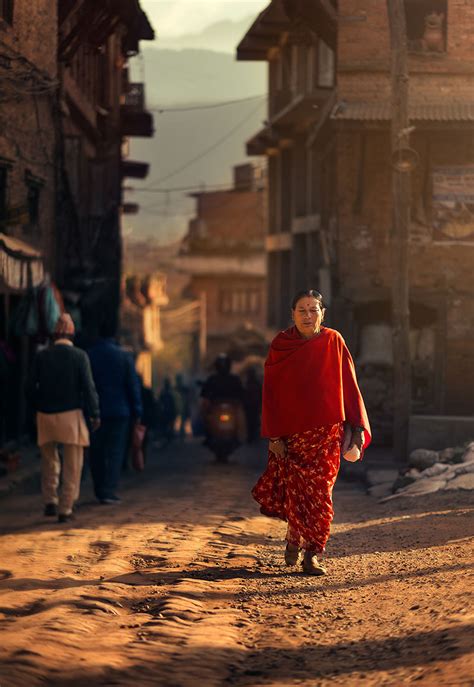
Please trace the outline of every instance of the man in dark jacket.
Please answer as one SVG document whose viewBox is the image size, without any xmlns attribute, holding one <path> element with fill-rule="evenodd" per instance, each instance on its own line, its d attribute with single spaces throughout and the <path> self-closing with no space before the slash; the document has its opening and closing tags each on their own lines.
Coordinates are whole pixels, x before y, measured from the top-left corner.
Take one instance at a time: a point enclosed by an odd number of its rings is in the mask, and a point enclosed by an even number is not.
<svg viewBox="0 0 474 687">
<path fill-rule="evenodd" d="M 78 499 L 84 447 L 89 445 L 89 432 L 85 422 L 84 412 L 94 431 L 100 424 L 98 399 L 92 376 L 89 360 L 86 353 L 73 345 L 74 324 L 69 314 L 65 313 L 57 321 L 54 337 L 54 345 L 38 353 L 35 359 L 28 386 L 29 396 L 36 411 L 38 442 L 42 457 L 42 490 L 45 506 L 45 515 L 52 516 L 58 514 L 59 523 L 71 520 L 74 502 Z M 58 490 L 61 465 L 57 444 L 63 444 L 62 489 L 58 501 Z"/>
<path fill-rule="evenodd" d="M 108 330 L 102 329 L 102 336 L 88 351 L 95 382 L 99 396 L 101 415 L 101 428 L 92 436 L 90 455 L 90 463 L 96 497 L 102 504 L 112 504 L 121 502 L 116 493 L 125 456 L 128 446 L 131 422 L 140 420 L 142 413 L 142 407 L 140 383 L 131 355 L 122 349 L 114 339 L 106 335 Z"/>
</svg>

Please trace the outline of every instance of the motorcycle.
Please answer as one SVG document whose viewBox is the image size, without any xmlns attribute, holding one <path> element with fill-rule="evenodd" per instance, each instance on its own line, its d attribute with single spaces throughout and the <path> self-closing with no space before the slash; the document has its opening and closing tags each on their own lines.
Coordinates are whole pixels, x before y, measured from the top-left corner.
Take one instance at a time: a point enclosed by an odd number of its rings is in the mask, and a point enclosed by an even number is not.
<svg viewBox="0 0 474 687">
<path fill-rule="evenodd" d="M 217 401 L 212 403 L 207 416 L 207 445 L 215 455 L 217 462 L 226 463 L 228 456 L 241 444 L 240 435 L 241 409 L 240 404 L 232 401 Z"/>
</svg>

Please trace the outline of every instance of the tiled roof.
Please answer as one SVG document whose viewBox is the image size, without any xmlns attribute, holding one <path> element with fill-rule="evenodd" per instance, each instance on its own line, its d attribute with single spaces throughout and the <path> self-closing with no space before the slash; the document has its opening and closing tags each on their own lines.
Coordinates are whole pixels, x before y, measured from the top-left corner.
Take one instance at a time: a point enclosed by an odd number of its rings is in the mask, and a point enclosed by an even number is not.
<svg viewBox="0 0 474 687">
<path fill-rule="evenodd" d="M 461 121 L 474 122 L 474 102 L 466 103 L 448 102 L 444 103 L 410 103 L 409 108 L 409 118 L 413 120 L 426 121 Z M 385 121 L 391 119 L 391 105 L 388 101 L 376 102 L 355 102 L 339 101 L 334 107 L 330 116 L 332 120 L 375 121 Z"/>
</svg>

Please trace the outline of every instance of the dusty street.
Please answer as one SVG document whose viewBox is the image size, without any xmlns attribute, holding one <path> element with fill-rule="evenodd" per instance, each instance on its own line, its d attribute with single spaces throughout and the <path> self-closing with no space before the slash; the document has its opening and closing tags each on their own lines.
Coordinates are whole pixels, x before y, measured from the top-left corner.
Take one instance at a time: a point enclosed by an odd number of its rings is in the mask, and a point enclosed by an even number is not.
<svg viewBox="0 0 474 687">
<path fill-rule="evenodd" d="M 120 506 L 95 506 L 87 489 L 75 523 L 64 526 L 43 518 L 38 494 L 13 494 L 1 502 L 0 686 L 7 687 L 120 685 L 174 687 L 321 685 L 474 685 L 472 600 L 472 505 L 467 491 L 413 499 L 400 499 L 381 505 L 355 485 L 338 481 L 335 497 L 337 515 L 329 545 L 326 578 L 312 578 L 282 565 L 284 524 L 261 517 L 248 492 L 265 461 L 262 445 L 238 452 L 228 466 L 216 466 L 203 448 L 192 442 L 153 455 L 145 474 L 128 478 Z"/>
</svg>

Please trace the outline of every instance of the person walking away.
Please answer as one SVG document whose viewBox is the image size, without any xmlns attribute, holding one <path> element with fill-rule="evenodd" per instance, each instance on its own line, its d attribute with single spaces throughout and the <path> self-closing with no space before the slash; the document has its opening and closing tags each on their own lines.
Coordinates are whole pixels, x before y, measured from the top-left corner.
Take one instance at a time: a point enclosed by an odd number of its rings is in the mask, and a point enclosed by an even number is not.
<svg viewBox="0 0 474 687">
<path fill-rule="evenodd" d="M 278 334 L 272 341 L 264 372 L 262 419 L 262 435 L 269 439 L 268 466 L 251 492 L 263 514 L 280 518 L 287 522 L 285 561 L 288 566 L 302 562 L 304 572 L 315 575 L 326 575 L 326 570 L 316 555 L 325 551 L 333 515 L 332 493 L 339 469 L 341 451 L 343 456 L 351 451 L 362 454 L 371 441 L 371 430 L 363 400 L 358 386 L 352 357 L 341 335 L 335 330 L 322 326 L 325 310 L 321 294 L 313 289 L 296 293 L 291 309 L 294 326 Z"/>
<path fill-rule="evenodd" d="M 129 353 L 122 349 L 110 334 L 110 330 L 103 325 L 98 341 L 88 351 L 94 379 L 99 397 L 101 420 L 100 429 L 93 435 L 90 450 L 90 467 L 93 480 L 95 496 L 101 504 L 110 505 L 121 503 L 117 492 L 125 455 L 129 445 L 131 422 L 139 422 L 142 415 L 142 406 L 140 382 L 134 366 L 133 358 Z"/>
<path fill-rule="evenodd" d="M 158 398 L 160 432 L 163 437 L 165 445 L 172 441 L 175 435 L 174 430 L 175 421 L 178 414 L 176 397 L 171 384 L 171 380 L 166 376 L 163 381 L 163 385 Z"/>
<path fill-rule="evenodd" d="M 190 389 L 184 382 L 183 376 L 181 373 L 177 373 L 175 377 L 175 391 L 179 400 L 179 438 L 184 439 L 186 431 L 186 424 L 190 417 L 191 412 L 190 405 Z"/>
<path fill-rule="evenodd" d="M 45 516 L 58 516 L 58 522 L 67 522 L 73 518 L 73 507 L 79 496 L 84 447 L 89 446 L 89 434 L 84 415 L 89 419 L 92 430 L 97 430 L 100 425 L 99 402 L 87 354 L 74 346 L 74 323 L 69 313 L 63 313 L 58 319 L 54 334 L 54 345 L 40 351 L 35 357 L 28 385 L 28 394 L 36 411 L 37 439 L 41 454 L 41 477 Z M 63 459 L 62 470 L 57 444 L 63 444 Z M 62 476 L 62 488 L 58 498 L 59 477 Z"/>
</svg>

